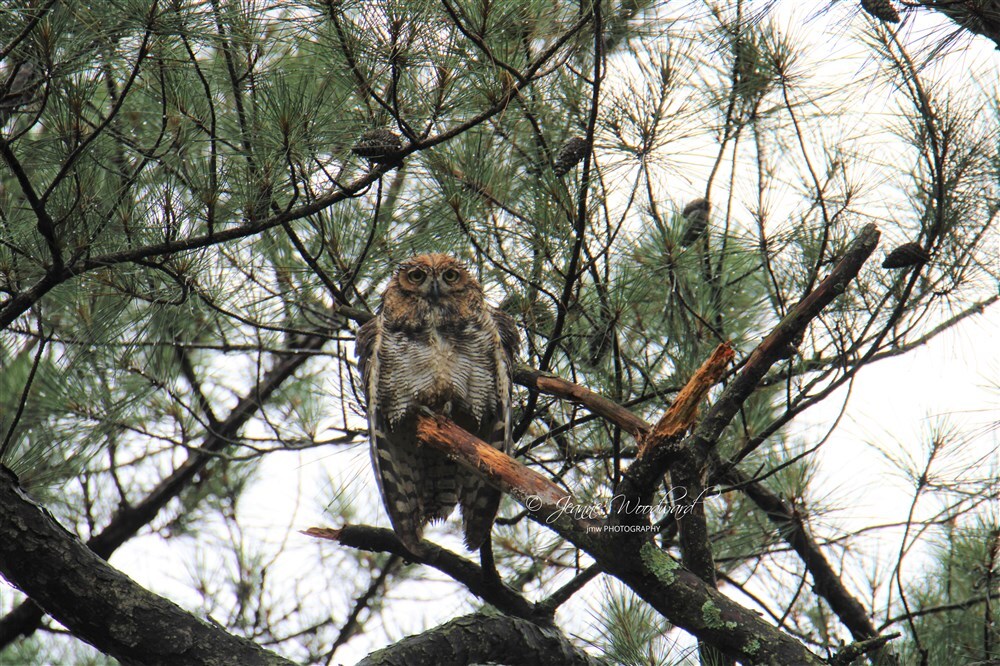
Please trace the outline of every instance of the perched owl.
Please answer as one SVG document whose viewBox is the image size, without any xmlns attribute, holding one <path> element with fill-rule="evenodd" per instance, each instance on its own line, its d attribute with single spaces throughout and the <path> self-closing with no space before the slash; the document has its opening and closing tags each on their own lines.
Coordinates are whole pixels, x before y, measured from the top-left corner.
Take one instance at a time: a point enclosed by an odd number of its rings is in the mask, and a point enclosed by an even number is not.
<svg viewBox="0 0 1000 666">
<path fill-rule="evenodd" d="M 485 302 L 482 287 L 457 259 L 440 253 L 412 257 L 399 266 L 385 291 L 378 315 L 360 328 L 356 345 L 366 398 L 373 466 L 386 509 L 397 536 L 412 551 L 420 555 L 419 542 L 424 525 L 433 520 L 445 519 L 459 503 L 463 516 L 465 543 L 470 550 L 479 548 L 490 533 L 500 500 L 499 491 L 439 453 L 417 443 L 416 419 L 423 410 L 444 414 L 465 429 L 499 449 L 510 450 L 512 362 L 520 340 L 512 318 Z"/>
</svg>

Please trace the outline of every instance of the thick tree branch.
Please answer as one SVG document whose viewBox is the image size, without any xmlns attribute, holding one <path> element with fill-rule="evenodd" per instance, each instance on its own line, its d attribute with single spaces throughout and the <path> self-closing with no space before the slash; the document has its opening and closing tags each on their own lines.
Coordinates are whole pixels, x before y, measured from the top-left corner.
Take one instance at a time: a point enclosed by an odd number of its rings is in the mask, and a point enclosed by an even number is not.
<svg viewBox="0 0 1000 666">
<path fill-rule="evenodd" d="M 560 523 L 565 530 L 583 530 L 600 526 L 601 522 L 574 518 L 566 509 L 566 502 L 571 499 L 564 490 L 542 475 L 523 465 L 504 453 L 490 446 L 484 446 L 482 441 L 447 418 L 440 416 L 422 416 L 418 419 L 417 434 L 419 439 L 457 463 L 471 467 L 495 487 L 509 494 L 538 515 L 544 515 L 551 524 Z"/>
<path fill-rule="evenodd" d="M 292 663 L 220 628 L 193 616 L 171 602 L 145 589 L 111 566 L 56 522 L 48 512 L 28 498 L 19 487 L 15 475 L 5 468 L 0 468 L 0 571 L 9 582 L 27 594 L 75 635 L 126 665 L 191 666 L 239 663 L 243 666 L 278 666 Z"/>
<path fill-rule="evenodd" d="M 357 666 L 439 666 L 447 664 L 502 663 L 508 666 L 533 666 L 537 664 L 556 664 L 568 666 L 597 666 L 604 663 L 577 648 L 553 627 L 542 627 L 529 621 L 508 616 L 477 613 L 460 617 L 421 634 L 412 636 L 371 654 L 359 662 Z"/>
<path fill-rule="evenodd" d="M 233 443 L 244 426 L 279 387 L 311 357 L 310 353 L 285 355 L 268 371 L 254 391 L 244 397 L 214 431 L 207 433 L 199 451 L 193 451 L 189 458 L 137 503 L 119 508 L 105 528 L 86 543 L 98 556 L 107 559 L 124 543 L 155 518 L 168 502 L 180 495 L 197 473 L 214 459 L 211 453 L 219 452 Z M 30 635 L 37 629 L 43 616 L 42 610 L 29 599 L 0 619 L 0 650 L 18 637 Z M 310 336 L 300 346 L 307 351 L 321 348 L 326 337 Z"/>
</svg>

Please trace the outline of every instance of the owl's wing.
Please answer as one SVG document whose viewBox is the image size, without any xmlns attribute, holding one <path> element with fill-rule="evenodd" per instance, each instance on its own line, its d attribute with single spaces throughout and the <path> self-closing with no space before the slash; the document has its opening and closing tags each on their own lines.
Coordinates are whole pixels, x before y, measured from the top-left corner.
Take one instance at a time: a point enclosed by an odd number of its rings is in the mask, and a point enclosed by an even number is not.
<svg viewBox="0 0 1000 666">
<path fill-rule="evenodd" d="M 358 363 L 363 385 L 363 389 L 366 395 L 368 391 L 370 364 L 371 357 L 380 325 L 380 318 L 376 316 L 361 326 L 356 334 L 355 352 L 358 359 Z"/>
<path fill-rule="evenodd" d="M 491 308 L 491 315 L 499 333 L 503 363 L 497 363 L 497 372 L 502 375 L 497 383 L 500 393 L 497 399 L 499 410 L 493 423 L 484 423 L 478 436 L 496 448 L 509 453 L 512 447 L 511 437 L 512 399 L 511 390 L 514 368 L 514 362 L 519 346 L 519 334 L 514 320 L 502 310 Z M 479 479 L 471 476 L 465 481 L 461 500 L 466 546 L 470 549 L 479 549 L 491 531 L 501 501 L 501 492 Z"/>
<path fill-rule="evenodd" d="M 498 368 L 498 372 L 503 373 L 505 381 L 501 383 L 506 386 L 506 390 L 499 397 L 501 405 L 499 421 L 503 426 L 502 448 L 503 451 L 508 453 L 512 450 L 511 431 L 512 407 L 511 409 L 513 377 L 515 369 L 515 363 L 520 344 L 520 335 L 514 319 L 505 312 L 497 308 L 492 308 L 491 314 L 499 335 L 505 363 L 505 368 Z M 488 440 L 496 446 L 497 438 Z"/>
<path fill-rule="evenodd" d="M 375 317 L 360 328 L 356 338 L 356 353 L 366 395 L 371 457 L 380 494 L 394 530 L 406 547 L 416 554 L 421 554 L 420 537 L 424 520 L 419 504 L 418 479 L 414 477 L 422 472 L 423 467 L 418 457 L 420 452 L 416 444 L 415 431 L 400 428 L 395 432 L 391 432 L 379 406 L 381 401 L 379 395 L 380 354 L 382 323 L 381 317 Z"/>
<path fill-rule="evenodd" d="M 497 308 L 492 308 L 491 314 L 500 336 L 501 343 L 507 363 L 507 373 L 512 378 L 514 370 L 514 366 L 520 343 L 520 336 L 514 319 L 504 311 Z"/>
</svg>

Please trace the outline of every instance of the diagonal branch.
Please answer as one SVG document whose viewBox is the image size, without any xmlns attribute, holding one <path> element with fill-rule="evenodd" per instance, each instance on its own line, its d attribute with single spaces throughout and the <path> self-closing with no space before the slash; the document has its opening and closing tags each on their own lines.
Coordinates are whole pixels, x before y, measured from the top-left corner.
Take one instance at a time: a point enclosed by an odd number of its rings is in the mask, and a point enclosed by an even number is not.
<svg viewBox="0 0 1000 666">
<path fill-rule="evenodd" d="M 140 502 L 119 508 L 105 528 L 88 540 L 87 545 L 99 557 L 106 559 L 154 519 L 165 506 L 187 488 L 190 481 L 214 458 L 212 454 L 220 451 L 232 444 L 243 427 L 279 387 L 312 356 L 308 353 L 284 355 L 265 375 L 258 386 L 240 401 L 229 414 L 213 431 L 208 433 L 199 450 L 194 450 L 189 458 L 145 496 Z M 37 629 L 45 613 L 29 599 L 0 619 L 0 650 L 18 637 L 30 635 Z M 325 341 L 326 337 L 312 336 L 303 343 L 303 350 L 319 349 Z"/>
<path fill-rule="evenodd" d="M 848 283 L 856 277 L 864 263 L 875 249 L 880 233 L 872 223 L 862 229 L 848 247 L 843 257 L 825 279 L 796 305 L 789 312 L 752 352 L 741 370 L 705 414 L 693 433 L 675 446 L 660 446 L 653 450 L 641 466 L 633 465 L 626 473 L 623 480 L 630 488 L 647 491 L 657 484 L 675 457 L 678 449 L 691 450 L 707 459 L 725 428 L 736 415 L 770 368 L 797 346 L 810 322 L 830 303 L 846 290 Z"/>
<path fill-rule="evenodd" d="M 291 662 L 267 651 L 246 639 L 235 636 L 188 613 L 168 600 L 145 589 L 111 566 L 56 522 L 46 510 L 29 499 L 18 485 L 16 477 L 7 468 L 0 468 L 0 571 L 9 582 L 27 594 L 74 634 L 125 664 L 157 664 L 161 666 L 194 666 L 237 662 L 244 666 L 291 666 Z"/>
<path fill-rule="evenodd" d="M 684 440 L 684 446 L 701 450 L 707 454 L 715 445 L 723 430 L 736 415 L 770 368 L 796 348 L 810 322 L 839 295 L 845 292 L 850 281 L 854 279 L 877 245 L 880 233 L 874 224 L 867 224 L 858 234 L 847 248 L 842 258 L 827 277 L 798 303 L 789 312 L 753 351 L 740 372 L 708 411 L 693 434 Z"/>
<path fill-rule="evenodd" d="M 302 532 L 308 536 L 335 541 L 345 546 L 365 551 L 387 553 L 403 557 L 406 561 L 420 563 L 435 568 L 466 587 L 471 592 L 496 608 L 510 615 L 538 622 L 551 623 L 551 617 L 547 618 L 530 602 L 514 590 L 504 585 L 497 585 L 494 580 L 484 574 L 480 566 L 450 551 L 425 540 L 421 542 L 425 552 L 418 556 L 411 552 L 405 547 L 392 530 L 362 525 L 347 525 L 336 529 L 314 527 Z"/>
<path fill-rule="evenodd" d="M 0 135 L 0 157 L 14 175 L 20 187 L 22 193 L 35 215 L 37 222 L 37 229 L 44 239 L 52 260 L 52 272 L 61 271 L 64 267 L 64 260 L 56 233 L 56 225 L 46 209 L 44 200 L 39 197 L 23 166 L 17 158 L 6 139 Z"/>
<path fill-rule="evenodd" d="M 615 530 L 605 522 L 574 517 L 574 509 L 581 506 L 549 480 L 487 444 L 441 416 L 422 416 L 418 418 L 417 435 L 421 442 L 480 475 L 491 485 L 509 493 L 526 508 L 532 519 L 549 527 L 593 557 L 601 569 L 622 581 L 674 624 L 723 652 L 750 663 L 771 663 L 817 665 L 824 663 L 802 644 L 711 587 L 644 536 L 655 529 L 647 522 L 628 530 Z"/>
</svg>

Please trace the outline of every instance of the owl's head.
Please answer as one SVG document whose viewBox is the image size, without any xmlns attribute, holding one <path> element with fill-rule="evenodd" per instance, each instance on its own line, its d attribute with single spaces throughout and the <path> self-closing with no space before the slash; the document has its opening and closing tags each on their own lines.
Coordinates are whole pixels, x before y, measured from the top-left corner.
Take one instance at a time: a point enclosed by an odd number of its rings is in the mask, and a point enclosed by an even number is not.
<svg viewBox="0 0 1000 666">
<path fill-rule="evenodd" d="M 415 256 L 403 262 L 396 271 L 393 281 L 406 296 L 422 298 L 432 302 L 442 301 L 459 298 L 481 292 L 478 282 L 470 275 L 463 263 L 453 257 L 443 254 L 429 254 Z"/>
</svg>

